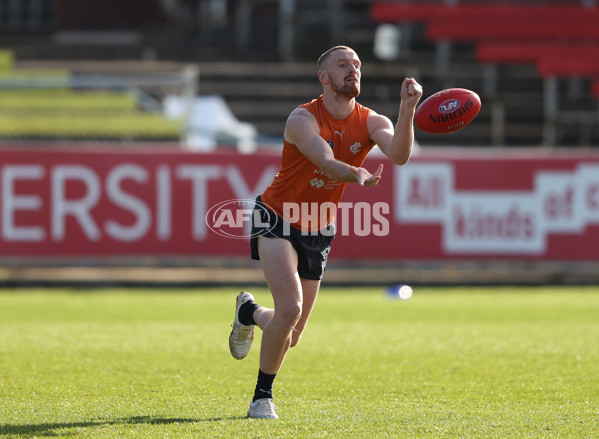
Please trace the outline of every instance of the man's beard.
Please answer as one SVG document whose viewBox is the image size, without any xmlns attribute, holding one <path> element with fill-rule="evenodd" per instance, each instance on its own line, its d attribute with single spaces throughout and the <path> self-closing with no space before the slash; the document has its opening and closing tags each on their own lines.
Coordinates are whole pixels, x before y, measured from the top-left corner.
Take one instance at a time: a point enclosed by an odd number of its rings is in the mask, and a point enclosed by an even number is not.
<svg viewBox="0 0 599 439">
<path fill-rule="evenodd" d="M 331 84 L 332 89 L 338 94 L 349 100 L 356 97 L 360 94 L 360 86 L 359 82 L 347 83 L 344 81 L 342 86 L 340 87 L 334 83 Z"/>
</svg>

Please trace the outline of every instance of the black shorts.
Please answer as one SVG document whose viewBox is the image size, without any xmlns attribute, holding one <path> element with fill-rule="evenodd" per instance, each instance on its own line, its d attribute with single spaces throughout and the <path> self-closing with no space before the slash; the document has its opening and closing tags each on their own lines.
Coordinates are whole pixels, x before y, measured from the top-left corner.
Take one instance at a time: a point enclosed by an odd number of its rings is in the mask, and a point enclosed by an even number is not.
<svg viewBox="0 0 599 439">
<path fill-rule="evenodd" d="M 263 204 L 259 195 L 256 199 L 256 204 L 252 218 L 252 227 L 250 244 L 251 250 L 251 259 L 260 260 L 258 248 L 258 236 L 263 236 L 267 238 L 281 238 L 289 241 L 297 253 L 298 257 L 298 273 L 301 278 L 312 280 L 321 280 L 325 271 L 328 257 L 334 237 L 334 225 L 330 225 L 326 235 L 319 232 L 315 234 L 303 234 Z M 260 223 L 256 224 L 256 218 L 260 218 Z"/>
</svg>

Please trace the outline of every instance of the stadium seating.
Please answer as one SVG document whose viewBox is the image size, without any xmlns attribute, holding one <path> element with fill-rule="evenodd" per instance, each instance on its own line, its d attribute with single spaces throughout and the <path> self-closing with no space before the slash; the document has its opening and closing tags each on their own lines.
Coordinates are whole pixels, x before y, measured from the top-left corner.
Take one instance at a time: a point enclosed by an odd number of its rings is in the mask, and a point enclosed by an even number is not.
<svg viewBox="0 0 599 439">
<path fill-rule="evenodd" d="M 415 2 L 405 3 L 381 2 L 373 2 L 370 13 L 372 19 L 376 22 L 401 22 L 420 21 L 424 22 L 428 20 L 433 16 L 440 13 L 441 3 L 435 4 L 424 4 Z"/>
<path fill-rule="evenodd" d="M 566 77 L 573 76 L 579 76 L 581 77 L 599 75 L 599 47 L 589 48 L 578 47 L 580 48 L 564 50 L 557 52 L 544 54 L 537 62 L 538 70 L 541 75 L 545 77 L 550 76 Z"/>
<path fill-rule="evenodd" d="M 12 70 L 14 63 L 14 55 L 12 51 L 8 50 L 0 50 L 0 73 L 8 72 Z"/>
<path fill-rule="evenodd" d="M 558 54 L 562 49 L 567 50 L 579 47 L 575 44 L 562 43 L 558 44 L 550 41 L 541 40 L 527 41 L 515 41 L 496 40 L 492 41 L 482 41 L 477 43 L 476 48 L 476 57 L 479 63 L 511 63 L 519 64 L 536 63 L 542 56 L 554 53 Z"/>
<path fill-rule="evenodd" d="M 599 8 L 587 8 L 579 6 L 566 7 L 560 6 L 553 7 L 499 6 L 482 5 L 478 6 L 471 5 L 452 8 L 433 15 L 427 25 L 427 36 L 433 40 L 448 39 L 452 41 L 479 41 L 485 39 L 520 39 L 524 38 L 533 39 L 548 39 L 555 40 L 567 38 L 580 38 L 599 39 L 599 27 L 595 24 L 599 22 Z"/>
<path fill-rule="evenodd" d="M 182 121 L 172 121 L 165 118 L 159 113 L 146 111 L 140 104 L 138 92 L 116 88 L 81 88 L 73 86 L 76 82 L 77 76 L 65 69 L 47 68 L 26 69 L 14 67 L 14 57 L 10 51 L 4 51 L 0 56 L 0 142 L 4 143 L 57 140 L 108 140 L 112 141 L 125 140 L 165 140 L 178 141 L 181 135 Z"/>
<path fill-rule="evenodd" d="M 538 42 L 528 42 L 524 41 L 519 43 L 511 42 L 482 42 L 477 45 L 477 58 L 479 62 L 486 63 L 536 63 L 540 74 L 544 76 L 583 76 L 599 74 L 599 45 L 587 47 L 571 43 L 565 44 L 556 44 L 544 41 Z"/>
<path fill-rule="evenodd" d="M 599 98 L 599 77 L 595 79 L 592 85 L 592 91 L 594 95 L 598 100 Z"/>
<path fill-rule="evenodd" d="M 124 140 L 157 138 L 162 139 L 177 139 L 180 133 L 180 126 L 163 118 L 139 109 L 135 96 L 118 92 L 96 91 L 82 91 L 62 89 L 36 90 L 0 90 L 0 137 L 3 141 L 68 139 L 87 140 Z"/>
<path fill-rule="evenodd" d="M 595 74 L 599 44 L 599 7 L 585 7 L 581 5 L 565 6 L 533 6 L 511 5 L 507 2 L 501 2 L 497 5 L 467 3 L 450 5 L 412 2 L 406 3 L 381 3 L 373 3 L 371 14 L 374 20 L 380 22 L 412 22 L 416 21 L 425 23 L 427 37 L 433 41 L 445 40 L 453 42 L 473 42 L 478 44 L 477 57 L 480 62 L 540 62 L 539 69 L 541 74 L 562 76 Z M 567 57 L 568 62 L 558 62 L 561 57 Z"/>
<path fill-rule="evenodd" d="M 436 4 L 415 2 L 405 3 L 394 3 L 381 2 L 372 4 L 371 17 L 377 22 L 422 22 L 426 24 L 428 37 L 434 40 L 443 38 L 455 41 L 468 41 L 492 38 L 599 38 L 599 8 L 589 8 L 578 5 L 574 6 L 535 6 L 509 5 L 499 1 L 497 5 L 481 4 L 456 4 L 446 5 L 441 2 Z"/>
<path fill-rule="evenodd" d="M 461 2 L 374 2 L 371 8 L 371 16 L 376 22 L 408 23 L 423 23 L 424 34 L 429 41 L 438 43 L 439 52 L 447 58 L 449 53 L 446 45 L 454 43 L 470 43 L 476 46 L 476 60 L 482 65 L 494 66 L 498 65 L 527 64 L 535 65 L 539 76 L 547 79 L 545 100 L 553 107 L 549 112 L 551 118 L 545 122 L 546 129 L 557 120 L 552 116 L 559 113 L 558 87 L 554 84 L 555 78 L 594 78 L 599 76 L 599 6 L 593 3 L 573 2 L 566 4 L 532 4 L 528 2 L 511 2 L 506 0 L 492 3 L 479 1 Z M 496 72 L 490 73 L 487 82 L 487 90 L 495 90 Z M 595 97 L 599 97 L 597 81 L 595 78 L 592 88 Z M 437 69 L 442 70 L 443 65 L 439 62 Z M 443 56 L 438 56 L 438 60 L 444 60 Z M 549 145 L 551 140 L 544 142 Z"/>
</svg>

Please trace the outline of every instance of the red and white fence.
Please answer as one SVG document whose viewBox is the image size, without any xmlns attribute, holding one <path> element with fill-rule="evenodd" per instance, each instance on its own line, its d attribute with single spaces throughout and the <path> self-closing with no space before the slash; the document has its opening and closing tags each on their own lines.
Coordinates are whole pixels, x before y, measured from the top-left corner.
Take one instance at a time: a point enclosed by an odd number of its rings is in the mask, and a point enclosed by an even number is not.
<svg viewBox="0 0 599 439">
<path fill-rule="evenodd" d="M 376 188 L 348 187 L 343 199 L 331 259 L 464 259 L 599 260 L 599 153 L 553 154 L 542 152 L 426 152 L 414 157 L 407 165 L 398 168 L 382 157 L 369 158 L 364 165 L 374 171 L 379 162 L 386 164 L 382 179 Z M 202 154 L 163 152 L 98 152 L 6 150 L 0 154 L 0 257 L 203 256 L 249 256 L 249 240 L 227 238 L 209 228 L 205 217 L 212 207 L 227 200 L 251 200 L 266 187 L 278 169 L 280 156 L 276 154 L 239 155 L 234 153 Z M 236 220 L 249 221 L 248 217 L 241 215 Z"/>
</svg>

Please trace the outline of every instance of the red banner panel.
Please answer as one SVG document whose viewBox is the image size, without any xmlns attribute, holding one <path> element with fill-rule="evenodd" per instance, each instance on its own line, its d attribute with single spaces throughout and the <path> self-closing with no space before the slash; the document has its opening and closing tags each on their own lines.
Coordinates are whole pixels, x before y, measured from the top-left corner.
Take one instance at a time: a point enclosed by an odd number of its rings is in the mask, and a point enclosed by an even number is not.
<svg viewBox="0 0 599 439">
<path fill-rule="evenodd" d="M 205 154 L 162 152 L 124 152 L 26 151 L 4 150 L 0 159 L 0 257 L 44 256 L 77 257 L 119 256 L 249 256 L 249 239 L 253 200 L 272 180 L 279 167 L 280 154 L 241 155 L 234 153 Z M 405 166 L 395 166 L 382 156 L 370 157 L 364 166 L 373 171 L 380 162 L 386 166 L 378 187 L 368 188 L 349 185 L 339 209 L 331 259 L 466 259 L 599 260 L 599 153 L 565 154 L 496 152 L 459 154 L 428 152 L 417 155 Z M 326 190 L 329 185 L 320 184 L 321 174 L 315 169 L 314 179 L 308 183 L 316 190 Z"/>
</svg>

